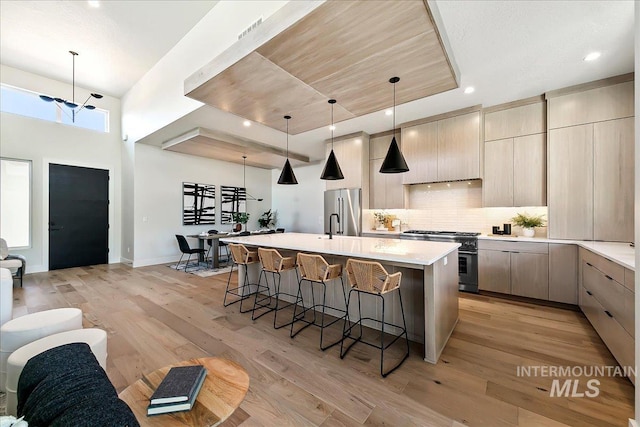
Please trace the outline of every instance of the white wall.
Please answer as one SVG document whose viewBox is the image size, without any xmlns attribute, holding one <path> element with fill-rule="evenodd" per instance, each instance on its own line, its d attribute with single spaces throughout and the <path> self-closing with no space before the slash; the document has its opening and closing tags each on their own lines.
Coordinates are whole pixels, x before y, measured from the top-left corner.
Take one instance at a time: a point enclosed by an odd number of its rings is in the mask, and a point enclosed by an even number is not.
<svg viewBox="0 0 640 427">
<path fill-rule="evenodd" d="M 277 211 L 277 227 L 284 228 L 289 232 L 323 233 L 323 222 L 325 181 L 319 179 L 325 163 L 321 163 L 294 168 L 294 172 L 298 181 L 299 185 L 276 185 L 282 169 L 274 169 L 271 173 L 271 179 L 273 183 L 272 194 L 272 210 Z"/>
<path fill-rule="evenodd" d="M 133 87 L 122 99 L 123 122 L 123 135 L 127 135 L 130 141 L 135 142 L 191 112 L 204 104 L 184 96 L 184 80 L 197 71 L 237 41 L 238 34 L 262 16 L 264 21 L 288 1 L 277 1 L 221 1 L 212 8 L 209 13 L 150 70 Z"/>
<path fill-rule="evenodd" d="M 135 252 L 134 227 L 135 187 L 135 143 L 129 140 L 123 141 L 121 153 L 122 181 L 122 207 L 121 211 L 122 233 L 121 247 L 122 261 L 129 263 L 133 262 Z"/>
<path fill-rule="evenodd" d="M 178 261 L 180 254 L 174 234 L 196 234 L 209 229 L 216 229 L 220 231 L 230 231 L 232 224 L 220 225 L 220 185 L 243 187 L 243 166 L 236 164 L 166 151 L 154 146 L 143 144 L 135 144 L 135 202 L 134 211 L 135 255 L 133 261 L 134 267 Z M 182 226 L 182 182 L 193 182 L 216 185 L 216 225 Z M 261 214 L 272 207 L 271 184 L 271 171 L 247 166 L 246 171 L 246 184 L 248 193 L 257 198 L 263 198 L 263 202 L 247 201 L 247 211 L 251 216 L 246 228 L 250 230 L 258 228 L 257 220 Z M 198 242 L 194 240 L 188 241 L 192 247 L 197 247 Z"/>
<path fill-rule="evenodd" d="M 109 262 L 120 262 L 121 220 L 120 216 L 121 198 L 121 179 L 120 100 L 106 96 L 96 102 L 96 106 L 110 111 L 110 133 L 103 133 L 6 113 L 0 115 L 0 154 L 4 157 L 32 160 L 33 164 L 32 177 L 32 244 L 31 248 L 14 252 L 24 255 L 27 259 L 27 272 L 46 271 L 48 267 L 48 163 L 56 163 L 105 169 L 109 169 L 111 178 L 109 192 L 110 201 L 109 214 L 110 229 L 109 236 Z M 72 89 L 71 85 L 46 78 L 2 65 L 0 69 L 0 79 L 3 83 L 37 92 L 62 95 L 71 93 Z M 89 91 L 76 87 L 77 99 L 87 98 Z"/>
</svg>

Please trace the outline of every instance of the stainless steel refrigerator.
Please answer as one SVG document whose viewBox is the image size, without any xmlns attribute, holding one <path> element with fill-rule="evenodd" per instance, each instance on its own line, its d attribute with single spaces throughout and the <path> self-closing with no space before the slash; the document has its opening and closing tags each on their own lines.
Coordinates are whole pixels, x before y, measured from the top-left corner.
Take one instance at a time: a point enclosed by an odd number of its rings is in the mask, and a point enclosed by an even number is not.
<svg viewBox="0 0 640 427">
<path fill-rule="evenodd" d="M 361 188 L 354 188 L 352 189 L 329 190 L 324 192 L 324 230 L 327 235 L 329 232 L 329 221 L 333 220 L 333 233 L 337 235 L 358 236 L 361 234 L 362 222 Z M 332 213 L 339 215 L 339 225 L 337 222 L 335 216 L 331 217 Z"/>
</svg>

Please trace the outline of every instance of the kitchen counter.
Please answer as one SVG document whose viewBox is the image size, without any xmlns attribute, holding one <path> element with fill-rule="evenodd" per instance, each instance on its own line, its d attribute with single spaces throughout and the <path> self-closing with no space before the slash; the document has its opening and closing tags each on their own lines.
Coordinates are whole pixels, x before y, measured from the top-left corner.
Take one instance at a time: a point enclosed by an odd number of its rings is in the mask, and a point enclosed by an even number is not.
<svg viewBox="0 0 640 427">
<path fill-rule="evenodd" d="M 462 245 L 455 243 L 417 241 L 394 239 L 358 237 L 354 236 L 334 236 L 330 240 L 328 235 L 323 235 L 300 233 L 276 233 L 263 235 L 221 238 L 222 241 L 229 243 L 242 243 L 246 245 L 310 252 L 349 257 L 355 257 L 374 260 L 384 263 L 397 263 L 405 265 L 413 265 L 417 268 L 433 264 L 447 255 L 458 249 Z"/>
<path fill-rule="evenodd" d="M 477 239 L 490 240 L 498 240 L 522 242 L 556 243 L 565 244 L 574 244 L 594 252 L 635 272 L 635 248 L 631 247 L 629 243 L 619 242 L 608 242 L 592 241 L 570 240 L 552 239 L 540 237 L 532 237 L 534 238 L 520 236 L 480 235 Z"/>
<path fill-rule="evenodd" d="M 378 235 L 382 237 L 394 237 L 398 238 L 402 232 L 398 231 L 391 231 L 371 230 L 363 230 L 362 235 Z"/>
<path fill-rule="evenodd" d="M 436 363 L 458 320 L 458 243 L 418 241 L 367 237 L 335 236 L 332 240 L 325 235 L 298 233 L 277 233 L 264 235 L 228 237 L 220 239 L 227 243 L 241 243 L 249 247 L 274 248 L 285 251 L 299 251 L 322 254 L 331 263 L 345 264 L 350 257 L 379 261 L 389 272 L 402 271 L 401 287 L 408 332 L 411 340 L 424 343 L 424 361 Z M 398 324 L 402 324 L 402 316 L 397 303 L 397 294 L 391 293 L 384 296 L 387 306 L 386 320 Z M 281 292 L 297 295 L 298 284 L 294 272 L 282 274 L 280 286 Z M 342 309 L 345 305 L 342 292 L 327 292 L 327 305 Z M 379 310 L 373 300 L 367 302 L 363 299 L 362 310 L 365 317 L 379 317 Z M 259 262 L 246 266 L 250 283 L 257 283 L 260 271 Z M 240 264 L 238 278 L 238 291 L 242 289 L 245 267 Z M 349 313 L 357 316 L 357 304 Z M 364 324 L 370 327 L 379 328 L 377 323 Z M 348 290 L 349 286 L 345 277 L 343 286 Z M 294 298 L 282 297 L 283 300 L 294 301 Z"/>
</svg>

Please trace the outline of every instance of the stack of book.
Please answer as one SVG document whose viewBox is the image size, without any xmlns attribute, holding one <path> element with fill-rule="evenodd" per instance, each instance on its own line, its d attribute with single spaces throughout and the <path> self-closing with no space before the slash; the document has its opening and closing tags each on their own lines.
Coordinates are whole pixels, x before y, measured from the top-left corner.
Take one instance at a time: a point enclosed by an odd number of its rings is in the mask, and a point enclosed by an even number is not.
<svg viewBox="0 0 640 427">
<path fill-rule="evenodd" d="M 192 366 L 183 366 L 171 368 L 156 390 L 150 398 L 150 403 L 147 410 L 147 416 L 181 411 L 187 411 L 191 410 L 202 385 L 206 377 L 207 371 L 202 365 L 194 365 Z"/>
</svg>

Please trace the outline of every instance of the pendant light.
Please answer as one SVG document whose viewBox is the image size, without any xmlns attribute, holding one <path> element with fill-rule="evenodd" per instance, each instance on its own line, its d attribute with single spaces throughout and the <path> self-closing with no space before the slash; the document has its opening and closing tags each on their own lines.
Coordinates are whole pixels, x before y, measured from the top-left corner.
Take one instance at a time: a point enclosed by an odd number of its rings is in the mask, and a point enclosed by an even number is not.
<svg viewBox="0 0 640 427">
<path fill-rule="evenodd" d="M 331 151 L 326 163 L 323 171 L 321 175 L 321 180 L 340 180 L 344 179 L 344 177 L 334 152 L 334 142 L 333 107 L 336 102 L 335 98 L 327 101 L 331 106 L 331 145 Z"/>
<path fill-rule="evenodd" d="M 277 183 L 285 185 L 294 185 L 298 183 L 288 157 L 288 142 L 289 138 L 288 125 L 291 116 L 287 115 L 283 118 L 287 120 L 286 132 L 287 134 L 287 158 L 284 166 L 280 176 Z"/>
<path fill-rule="evenodd" d="M 396 141 L 395 134 L 396 129 L 395 122 L 395 115 L 396 117 L 395 106 L 396 102 L 395 97 L 396 92 L 395 89 L 395 84 L 401 79 L 398 77 L 393 77 L 388 81 L 393 84 L 393 130 L 394 134 L 386 156 L 379 171 L 381 173 L 401 173 L 408 172 L 409 170 L 408 166 L 400 150 Z"/>
</svg>

